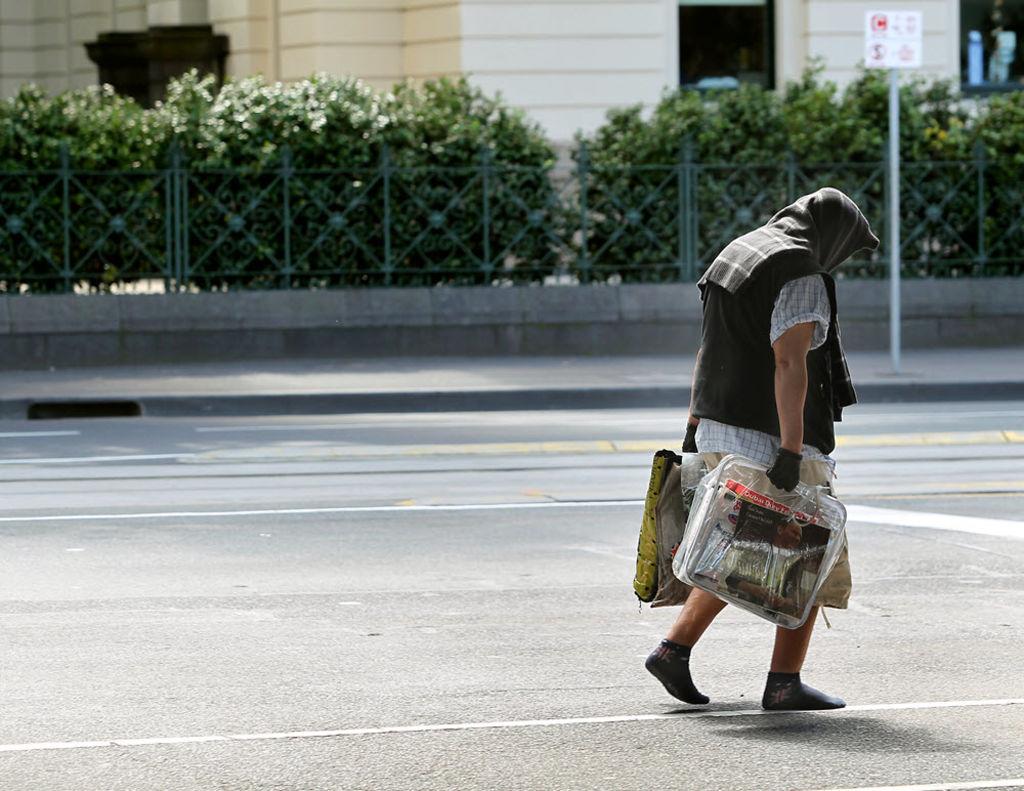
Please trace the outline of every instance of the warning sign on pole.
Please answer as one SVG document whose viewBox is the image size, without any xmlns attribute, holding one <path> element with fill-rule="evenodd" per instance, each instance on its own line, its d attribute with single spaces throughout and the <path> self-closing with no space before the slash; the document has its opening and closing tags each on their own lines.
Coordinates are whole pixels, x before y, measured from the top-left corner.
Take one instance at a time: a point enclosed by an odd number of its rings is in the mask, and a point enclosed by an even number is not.
<svg viewBox="0 0 1024 791">
<path fill-rule="evenodd" d="M 867 11 L 866 16 L 865 39 L 865 65 L 869 68 L 919 68 L 922 64 L 922 13 L 917 11 Z"/>
</svg>

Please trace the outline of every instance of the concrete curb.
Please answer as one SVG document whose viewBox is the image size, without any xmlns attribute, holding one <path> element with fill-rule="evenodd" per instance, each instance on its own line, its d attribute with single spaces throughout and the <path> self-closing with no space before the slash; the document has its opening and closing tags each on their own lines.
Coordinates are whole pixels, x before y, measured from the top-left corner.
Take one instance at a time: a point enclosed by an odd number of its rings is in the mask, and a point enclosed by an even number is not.
<svg viewBox="0 0 1024 791">
<path fill-rule="evenodd" d="M 11 420 L 27 419 L 31 408 L 44 406 L 59 416 L 60 412 L 88 411 L 90 406 L 97 407 L 95 416 L 124 416 L 123 410 L 104 415 L 102 405 L 109 405 L 112 409 L 129 404 L 138 405 L 140 414 L 151 417 L 228 417 L 237 416 L 420 412 L 549 410 L 659 408 L 684 408 L 689 402 L 689 387 L 654 386 L 618 388 L 537 388 L 506 390 L 473 390 L 390 392 L 269 394 L 253 395 L 240 394 L 124 397 L 110 396 L 99 399 L 44 399 L 21 398 L 0 400 L 0 419 Z M 996 381 L 983 383 L 967 382 L 918 383 L 869 383 L 856 387 L 860 404 L 895 403 L 1024 400 L 1024 381 Z"/>
</svg>

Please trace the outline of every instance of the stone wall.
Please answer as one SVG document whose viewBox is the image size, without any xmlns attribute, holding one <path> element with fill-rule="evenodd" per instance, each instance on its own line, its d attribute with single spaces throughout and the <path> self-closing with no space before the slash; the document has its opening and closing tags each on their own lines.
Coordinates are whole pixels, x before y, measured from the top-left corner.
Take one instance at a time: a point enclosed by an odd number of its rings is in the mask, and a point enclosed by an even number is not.
<svg viewBox="0 0 1024 791">
<path fill-rule="evenodd" d="M 240 358 L 432 356 L 437 355 L 633 355 L 693 352 L 698 343 L 700 318 L 698 291 L 693 284 L 654 285 L 476 288 L 373 289 L 308 292 L 284 291 L 150 295 L 42 296 L 0 295 L 0 357 L 5 368 L 236 360 Z M 1004 346 L 1024 344 L 1024 278 L 903 282 L 901 335 L 906 348 L 961 346 Z M 860 350 L 889 348 L 888 285 L 885 281 L 849 281 L 839 283 L 840 316 L 845 346 Z"/>
</svg>

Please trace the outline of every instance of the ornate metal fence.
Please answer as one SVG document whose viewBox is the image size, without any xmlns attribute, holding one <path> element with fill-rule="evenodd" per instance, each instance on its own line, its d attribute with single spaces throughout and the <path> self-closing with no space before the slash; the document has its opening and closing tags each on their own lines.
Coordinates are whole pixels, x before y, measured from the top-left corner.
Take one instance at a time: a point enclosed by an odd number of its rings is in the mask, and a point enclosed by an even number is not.
<svg viewBox="0 0 1024 791">
<path fill-rule="evenodd" d="M 463 168 L 410 168 L 397 165 L 384 150 L 376 167 L 348 170 L 298 168 L 286 149 L 278 167 L 256 172 L 193 170 L 176 148 L 165 170 L 102 172 L 75 169 L 66 152 L 57 171 L 0 172 L 0 292 L 100 290 L 137 283 L 161 289 L 293 288 L 559 282 L 669 282 L 694 280 L 731 238 L 767 220 L 778 208 L 825 184 L 845 190 L 863 209 L 884 241 L 880 250 L 845 265 L 846 277 L 882 277 L 886 272 L 887 167 L 884 162 L 804 164 L 793 159 L 756 165 L 700 164 L 684 146 L 676 162 L 660 166 L 628 167 L 595 166 L 584 148 L 570 167 L 540 169 L 500 165 L 485 150 L 475 166 Z M 980 151 L 969 161 L 903 164 L 901 258 L 905 276 L 1020 275 L 1024 267 L 1024 167 L 1006 162 L 989 162 Z"/>
</svg>

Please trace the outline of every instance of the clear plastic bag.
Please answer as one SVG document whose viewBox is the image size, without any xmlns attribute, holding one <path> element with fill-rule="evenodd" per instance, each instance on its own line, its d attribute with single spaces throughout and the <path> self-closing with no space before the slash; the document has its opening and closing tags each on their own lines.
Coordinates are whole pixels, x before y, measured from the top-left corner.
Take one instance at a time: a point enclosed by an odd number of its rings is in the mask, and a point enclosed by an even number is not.
<svg viewBox="0 0 1024 791">
<path fill-rule="evenodd" d="M 800 483 L 793 492 L 776 489 L 767 478 L 765 466 L 736 455 L 730 455 L 704 477 L 696 491 L 682 546 L 674 558 L 672 570 L 679 579 L 785 628 L 797 628 L 806 621 L 818 590 L 836 562 L 843 545 L 846 509 L 822 487 L 813 487 Z"/>
</svg>

